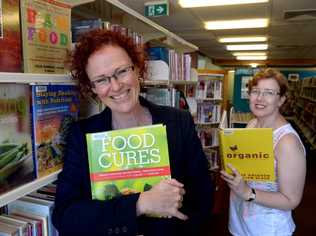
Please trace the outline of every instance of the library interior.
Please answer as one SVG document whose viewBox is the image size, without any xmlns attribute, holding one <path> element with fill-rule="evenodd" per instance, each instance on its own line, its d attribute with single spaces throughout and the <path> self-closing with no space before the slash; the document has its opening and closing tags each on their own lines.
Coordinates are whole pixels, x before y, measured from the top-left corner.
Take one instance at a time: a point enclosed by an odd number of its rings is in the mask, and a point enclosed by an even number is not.
<svg viewBox="0 0 316 236">
<path fill-rule="evenodd" d="M 158 125 L 149 105 L 168 107 L 172 119 L 172 113 L 178 111 L 190 114 L 193 129 L 192 150 L 200 150 L 204 159 L 200 162 L 207 171 L 212 191 L 212 208 L 203 225 L 201 219 L 198 236 L 222 235 L 257 236 L 288 235 L 301 236 L 314 235 L 316 228 L 313 217 L 316 207 L 316 140 L 316 43 L 316 1 L 303 0 L 78 0 L 0 0 L 0 235 L 62 235 L 82 235 L 65 229 L 77 224 L 55 218 L 70 214 L 73 203 L 62 203 L 56 199 L 66 192 L 58 188 L 58 182 L 67 178 L 63 168 L 70 168 L 68 141 L 77 127 L 99 114 L 112 114 L 112 127 L 108 129 L 96 128 L 87 135 L 85 129 L 79 132 L 86 141 L 82 157 L 87 163 L 87 181 L 91 186 L 90 201 L 113 202 L 135 194 L 136 207 L 145 192 L 154 192 L 161 183 L 179 174 L 174 165 L 188 170 L 186 159 L 181 163 L 173 160 L 178 144 L 183 145 L 183 153 L 190 149 L 181 140 L 173 147 L 173 136 L 190 134 L 190 121 L 179 118 L 182 123 L 189 124 L 176 134 L 171 134 L 167 121 Z M 149 113 L 149 122 L 134 122 L 139 128 L 126 125 L 115 127 L 113 101 L 129 95 L 106 95 L 108 86 L 132 86 L 128 79 L 140 70 L 138 60 L 131 50 L 137 50 L 145 52 L 144 61 L 145 72 L 136 80 L 141 107 L 145 108 L 145 118 Z M 92 60 L 102 48 L 122 47 L 132 64 L 112 69 L 90 81 L 89 68 Z M 136 222 L 136 235 L 157 236 L 144 228 L 158 224 L 182 227 L 175 215 L 160 215 L 159 220 L 154 212 L 138 217 L 126 215 Z M 107 37 L 121 37 L 127 40 L 124 47 L 119 39 L 98 45 L 102 37 L 99 33 L 95 45 L 85 51 L 88 56 L 81 63 L 82 72 L 75 66 L 75 51 L 83 50 L 81 45 L 88 42 L 85 34 L 100 32 L 114 32 Z M 103 224 L 107 235 L 132 235 L 129 225 L 118 222 L 119 227 Z M 190 212 L 186 204 L 191 194 L 180 184 L 180 191 L 177 209 Z M 268 214 L 288 219 L 275 225 L 264 226 L 263 221 L 269 223 Z M 234 196 L 241 200 L 240 207 L 233 216 Z M 285 126 L 286 134 L 277 131 Z M 232 164 L 237 170 L 231 169 L 226 163 Z M 256 219 L 258 212 L 266 214 Z M 246 197 L 237 189 L 242 187 Z M 134 48 L 127 49 L 130 42 Z M 170 235 L 181 236 L 170 231 Z M 268 231 L 269 227 L 276 231 Z"/>
</svg>

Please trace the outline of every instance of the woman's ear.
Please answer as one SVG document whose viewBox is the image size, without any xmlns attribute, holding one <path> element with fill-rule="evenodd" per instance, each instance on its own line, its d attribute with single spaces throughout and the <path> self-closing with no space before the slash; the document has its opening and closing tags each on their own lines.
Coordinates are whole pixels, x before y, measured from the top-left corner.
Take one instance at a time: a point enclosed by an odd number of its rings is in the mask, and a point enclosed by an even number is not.
<svg viewBox="0 0 316 236">
<path fill-rule="evenodd" d="M 284 95 L 280 97 L 279 103 L 279 107 L 281 107 L 284 103 L 286 99 L 286 96 Z"/>
</svg>

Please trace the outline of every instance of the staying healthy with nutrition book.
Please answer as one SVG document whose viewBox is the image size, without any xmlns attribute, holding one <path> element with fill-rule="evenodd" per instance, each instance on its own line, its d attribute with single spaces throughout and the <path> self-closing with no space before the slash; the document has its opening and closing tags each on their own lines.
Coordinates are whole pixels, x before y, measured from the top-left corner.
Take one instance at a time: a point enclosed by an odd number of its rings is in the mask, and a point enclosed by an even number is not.
<svg viewBox="0 0 316 236">
<path fill-rule="evenodd" d="M 233 172 L 226 166 L 229 162 L 235 167 L 245 180 L 252 181 L 275 181 L 274 162 L 273 142 L 272 129 L 268 128 L 227 128 L 219 130 L 220 147 L 222 168 L 227 172 L 231 174 Z"/>
<path fill-rule="evenodd" d="M 170 168 L 166 129 L 165 125 L 154 125 L 125 129 L 86 134 L 88 153 L 90 175 L 92 194 L 92 199 L 109 200 L 115 197 L 148 190 L 154 185 L 158 183 L 163 179 L 170 179 Z"/>
</svg>

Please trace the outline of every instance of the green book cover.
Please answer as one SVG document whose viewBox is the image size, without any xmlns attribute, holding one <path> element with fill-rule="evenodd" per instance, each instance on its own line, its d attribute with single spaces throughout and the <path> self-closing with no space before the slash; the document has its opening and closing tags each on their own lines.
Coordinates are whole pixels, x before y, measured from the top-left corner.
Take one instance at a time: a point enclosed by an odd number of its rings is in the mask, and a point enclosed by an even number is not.
<svg viewBox="0 0 316 236">
<path fill-rule="evenodd" d="M 90 175 L 92 194 L 92 199 L 109 200 L 115 197 L 148 190 L 154 185 L 158 183 L 163 179 L 170 179 L 170 169 L 166 130 L 164 125 L 155 125 L 110 131 L 86 134 L 87 141 Z"/>
</svg>

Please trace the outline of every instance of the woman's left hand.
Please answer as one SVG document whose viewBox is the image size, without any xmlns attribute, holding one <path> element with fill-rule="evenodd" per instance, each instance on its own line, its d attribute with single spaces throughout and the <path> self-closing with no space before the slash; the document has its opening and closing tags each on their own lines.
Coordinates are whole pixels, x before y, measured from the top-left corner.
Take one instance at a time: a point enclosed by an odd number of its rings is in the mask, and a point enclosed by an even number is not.
<svg viewBox="0 0 316 236">
<path fill-rule="evenodd" d="M 229 174 L 223 170 L 220 171 L 221 175 L 221 178 L 225 180 L 232 191 L 241 198 L 245 200 L 248 200 L 249 197 L 251 192 L 251 188 L 248 185 L 243 179 L 239 172 L 238 172 L 236 168 L 234 168 L 231 164 L 227 164 L 227 167 L 232 170 L 233 174 Z"/>
</svg>

